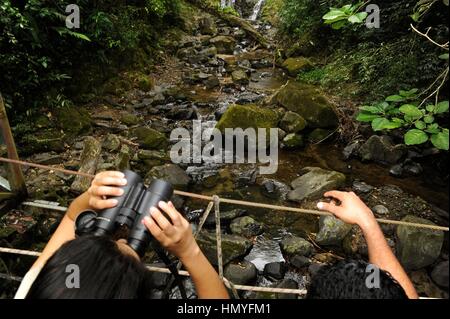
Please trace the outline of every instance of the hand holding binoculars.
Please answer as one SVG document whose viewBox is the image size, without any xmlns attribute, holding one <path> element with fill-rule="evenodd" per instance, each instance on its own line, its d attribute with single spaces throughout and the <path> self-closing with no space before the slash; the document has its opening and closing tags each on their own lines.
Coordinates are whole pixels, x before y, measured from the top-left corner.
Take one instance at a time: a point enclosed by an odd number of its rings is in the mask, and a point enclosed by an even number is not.
<svg viewBox="0 0 450 319">
<path fill-rule="evenodd" d="M 170 201 L 174 191 L 172 185 L 166 181 L 157 179 L 152 181 L 148 187 L 145 186 L 141 177 L 137 174 L 128 170 L 123 171 L 128 184 L 120 188 L 124 190 L 123 196 L 115 197 L 118 201 L 117 206 L 98 212 L 90 211 L 86 211 L 80 214 L 76 221 L 76 234 L 79 236 L 87 234 L 98 236 L 112 236 L 120 226 L 126 226 L 130 231 L 127 240 L 128 244 L 139 256 L 143 256 L 152 239 L 151 234 L 142 222 L 143 217 L 148 216 L 151 207 L 157 207 L 160 201 Z"/>
</svg>

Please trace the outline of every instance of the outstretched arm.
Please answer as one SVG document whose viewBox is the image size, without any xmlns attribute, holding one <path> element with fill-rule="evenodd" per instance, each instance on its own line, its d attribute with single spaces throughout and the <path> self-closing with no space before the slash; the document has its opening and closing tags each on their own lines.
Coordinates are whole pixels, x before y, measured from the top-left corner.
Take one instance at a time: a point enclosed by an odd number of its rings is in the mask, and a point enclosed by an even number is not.
<svg viewBox="0 0 450 319">
<path fill-rule="evenodd" d="M 158 208 L 152 208 L 150 211 L 150 216 L 145 217 L 143 222 L 152 234 L 161 244 L 166 249 L 173 254 L 178 257 L 190 274 L 197 291 L 198 297 L 202 299 L 228 299 L 229 296 L 225 287 L 215 270 L 200 249 L 192 233 L 192 229 L 189 223 L 175 208 L 172 203 L 159 202 L 159 208 L 170 216 L 171 222 L 164 216 Z"/>
<path fill-rule="evenodd" d="M 342 203 L 338 206 L 334 202 L 328 203 L 321 202 L 317 204 L 319 209 L 328 211 L 346 223 L 358 225 L 362 230 L 368 245 L 369 257 L 371 263 L 388 272 L 396 279 L 403 288 L 409 298 L 414 299 L 419 297 L 411 281 L 398 260 L 390 248 L 378 223 L 373 213 L 362 201 L 355 193 L 341 192 L 337 191 L 325 192 L 325 196 L 337 199 Z"/>
</svg>

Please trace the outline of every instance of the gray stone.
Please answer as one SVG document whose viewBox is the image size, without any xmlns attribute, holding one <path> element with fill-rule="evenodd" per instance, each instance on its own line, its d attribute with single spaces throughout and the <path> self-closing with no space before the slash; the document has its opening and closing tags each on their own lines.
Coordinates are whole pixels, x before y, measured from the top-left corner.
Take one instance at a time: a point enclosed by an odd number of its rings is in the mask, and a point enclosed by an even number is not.
<svg viewBox="0 0 450 319">
<path fill-rule="evenodd" d="M 440 255 L 444 239 L 444 232 L 400 225 L 397 229 L 397 256 L 404 267 L 408 270 L 417 270 L 433 264 Z M 401 220 L 403 221 L 431 225 L 435 225 L 434 223 L 428 220 L 411 215 L 408 215 Z"/>
<path fill-rule="evenodd" d="M 247 261 L 243 261 L 238 263 L 231 263 L 227 265 L 224 269 L 224 276 L 234 284 L 241 285 L 247 285 L 252 283 L 256 280 L 258 272 L 254 264 Z"/>
<path fill-rule="evenodd" d="M 372 209 L 375 214 L 380 215 L 385 215 L 389 214 L 389 209 L 382 205 L 377 205 L 372 208 Z"/>
<path fill-rule="evenodd" d="M 400 159 L 406 155 L 406 146 L 402 144 L 394 145 L 391 139 L 387 136 L 381 136 L 373 135 L 363 144 L 359 150 L 359 155 L 363 161 L 372 161 L 380 163 L 394 164 L 398 162 Z"/>
<path fill-rule="evenodd" d="M 311 264 L 311 259 L 307 257 L 300 255 L 294 255 L 294 256 L 290 258 L 290 264 L 299 269 L 301 269 Z"/>
<path fill-rule="evenodd" d="M 300 148 L 304 146 L 304 139 L 302 135 L 294 133 L 290 133 L 285 136 L 282 141 L 285 148 L 292 149 Z"/>
<path fill-rule="evenodd" d="M 271 179 L 267 179 L 262 182 L 261 189 L 261 191 L 263 195 L 269 198 L 283 200 L 287 199 L 286 198 L 288 193 L 291 189 L 289 186 L 283 183 L 276 180 Z"/>
<path fill-rule="evenodd" d="M 240 217 L 233 220 L 230 225 L 231 232 L 234 234 L 239 235 L 246 237 L 253 237 L 262 234 L 264 230 L 262 224 L 256 222 L 253 218 L 248 216 L 243 216 L 245 217 Z"/>
<path fill-rule="evenodd" d="M 293 236 L 288 236 L 281 241 L 280 246 L 283 253 L 288 256 L 292 256 L 296 255 L 303 256 L 308 256 L 312 254 L 314 246 L 306 240 L 304 238 Z"/>
<path fill-rule="evenodd" d="M 275 280 L 279 280 L 283 279 L 284 276 L 286 271 L 286 266 L 284 262 L 273 262 L 266 264 L 264 268 L 264 276 L 275 279 Z"/>
<path fill-rule="evenodd" d="M 249 84 L 249 79 L 245 71 L 241 70 L 236 70 L 232 72 L 232 77 L 233 83 L 234 83 L 238 85 L 245 85 Z"/>
<path fill-rule="evenodd" d="M 80 161 L 80 167 L 79 172 L 90 174 L 95 174 L 100 157 L 101 153 L 101 142 L 93 137 L 87 137 L 84 141 L 84 146 Z M 91 182 L 90 178 L 82 176 L 77 176 L 71 186 L 71 190 L 76 193 L 82 193 L 86 191 L 90 186 Z"/>
<path fill-rule="evenodd" d="M 218 36 L 211 39 L 210 38 L 210 43 L 214 45 L 216 47 L 219 54 L 232 54 L 236 45 L 236 43 L 235 39 L 229 36 Z"/>
<path fill-rule="evenodd" d="M 431 273 L 431 277 L 434 282 L 440 287 L 448 289 L 449 287 L 449 261 L 445 261 L 436 265 Z"/>
<path fill-rule="evenodd" d="M 229 224 L 233 220 L 245 214 L 246 212 L 245 210 L 241 209 L 232 209 L 234 210 L 221 211 L 220 214 L 220 219 L 221 225 L 225 225 Z M 210 214 L 206 220 L 205 223 L 206 227 L 207 226 L 215 225 L 215 216 L 214 214 Z"/>
<path fill-rule="evenodd" d="M 303 170 L 307 173 L 294 180 L 291 184 L 293 191 L 289 192 L 288 197 L 289 200 L 297 202 L 301 202 L 307 198 L 313 200 L 321 198 L 325 192 L 341 187 L 345 183 L 346 179 L 344 174 L 334 171 L 330 171 L 315 167 L 308 167 Z"/>
<path fill-rule="evenodd" d="M 106 150 L 112 152 L 116 151 L 120 148 L 121 142 L 118 136 L 113 134 L 108 134 L 105 138 L 103 142 L 102 147 Z"/>
<path fill-rule="evenodd" d="M 355 192 L 359 193 L 363 193 L 363 194 L 371 192 L 374 188 L 374 187 L 364 182 L 359 181 L 355 181 L 352 187 Z"/>
<path fill-rule="evenodd" d="M 333 216 L 321 216 L 319 223 L 319 231 L 316 237 L 316 242 L 321 245 L 340 245 L 343 240 L 352 229 L 352 225 L 347 224 Z"/>
<path fill-rule="evenodd" d="M 147 174 L 145 178 L 145 182 L 149 184 L 153 179 L 161 179 L 166 181 L 172 184 L 175 189 L 181 189 L 185 190 L 191 182 L 191 178 L 187 175 L 185 171 L 177 165 L 173 164 L 165 164 L 165 165 L 153 167 Z"/>
<path fill-rule="evenodd" d="M 289 111 L 287 112 L 286 112 L 279 124 L 280 128 L 287 132 L 288 133 L 296 133 L 301 131 L 304 130 L 307 125 L 305 119 L 298 114 L 294 112 Z"/>
</svg>

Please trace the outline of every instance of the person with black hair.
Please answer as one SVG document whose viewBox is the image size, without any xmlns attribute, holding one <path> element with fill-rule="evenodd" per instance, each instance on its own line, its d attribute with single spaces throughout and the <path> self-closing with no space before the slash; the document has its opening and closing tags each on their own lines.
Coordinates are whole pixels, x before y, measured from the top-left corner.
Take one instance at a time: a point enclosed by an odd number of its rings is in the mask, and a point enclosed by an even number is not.
<svg viewBox="0 0 450 319">
<path fill-rule="evenodd" d="M 323 196 L 334 199 L 329 203 L 321 202 L 317 205 L 319 209 L 330 212 L 346 223 L 360 226 L 367 242 L 370 264 L 362 261 L 342 261 L 332 266 L 324 266 L 313 276 L 306 298 L 314 299 L 417 299 L 418 295 L 410 279 L 389 246 L 379 225 L 373 213 L 355 193 L 350 192 L 330 191 Z M 374 273 L 377 277 L 376 282 L 372 281 Z"/>
<path fill-rule="evenodd" d="M 122 172 L 103 172 L 96 175 L 88 191 L 75 199 L 42 253 L 24 278 L 14 298 L 53 299 L 133 299 L 151 297 L 152 284 L 150 271 L 141 262 L 138 254 L 128 245 L 125 239 L 87 235 L 75 238 L 75 220 L 80 213 L 87 210 L 102 210 L 115 207 L 118 203 L 114 196 L 122 196 L 123 190 L 119 187 L 127 184 Z M 229 295 L 217 273 L 200 249 L 193 235 L 191 225 L 176 209 L 172 203 L 160 202 L 157 207 L 153 207 L 143 222 L 155 239 L 168 251 L 179 259 L 190 274 L 199 298 L 205 299 L 228 299 Z M 74 267 L 79 270 L 79 282 L 71 282 Z"/>
</svg>

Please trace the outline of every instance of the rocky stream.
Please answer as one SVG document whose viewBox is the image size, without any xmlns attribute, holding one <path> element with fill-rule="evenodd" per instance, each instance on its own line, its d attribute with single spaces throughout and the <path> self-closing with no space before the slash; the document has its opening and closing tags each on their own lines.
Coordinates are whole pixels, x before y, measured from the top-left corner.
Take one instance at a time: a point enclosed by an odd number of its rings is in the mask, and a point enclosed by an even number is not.
<svg viewBox="0 0 450 319">
<path fill-rule="evenodd" d="M 366 138 L 359 136 L 345 146 L 339 142 L 340 129 L 346 110 L 339 109 L 339 101 L 317 87 L 296 82 L 290 75 L 311 64 L 305 57 L 292 57 L 280 64 L 275 57 L 276 27 L 256 19 L 264 1 L 239 1 L 252 4 L 239 7 L 255 28 L 270 41 L 268 49 L 256 42 L 242 29 L 203 12 L 194 17 L 196 27 L 192 34 L 185 33 L 170 44 L 174 54 L 168 54 L 166 62 L 156 67 L 149 80 L 142 80 L 131 87 L 121 82 L 108 82 L 109 93 L 82 107 L 59 110 L 36 118 L 33 132 L 20 134 L 17 147 L 28 161 L 92 173 L 97 171 L 128 168 L 140 173 L 148 181 L 156 177 L 168 180 L 178 189 L 236 199 L 313 209 L 324 192 L 333 189 L 351 190 L 360 195 L 379 218 L 448 225 L 448 181 L 437 172 L 430 172 L 419 160 L 424 156 L 394 143 L 389 137 L 374 135 Z M 330 217 L 313 217 L 295 213 L 221 205 L 221 218 L 225 276 L 236 284 L 291 288 L 306 288 L 311 277 L 321 266 L 344 258 L 367 259 L 367 247 L 360 230 Z M 169 156 L 169 151 L 174 142 L 168 138 L 173 129 L 183 127 L 193 132 L 193 120 L 202 120 L 203 128 L 270 127 L 278 128 L 280 145 L 278 171 L 271 175 L 258 174 L 258 164 L 173 164 Z M 383 226 L 383 230 L 402 263 L 408 270 L 421 296 L 448 298 L 448 233 L 403 227 Z M 0 217 L 0 246 L 38 250 L 42 249 L 62 217 L 62 212 L 22 206 Z M 83 178 L 24 167 L 30 199 L 57 202 L 63 207 L 88 187 L 89 181 Z M 0 255 L 0 273 L 23 277 L 33 261 L 32 257 Z M 198 240 L 209 259 L 216 265 L 215 219 L 210 215 Z M 196 227 L 207 202 L 177 197 L 173 201 Z M 1 297 L 10 297 L 18 286 L 18 282 L 0 277 Z M 298 298 L 294 295 L 253 293 L 242 293 L 242 298 Z M 164 274 L 155 274 L 155 287 L 163 289 L 169 277 Z M 191 283 L 187 278 L 186 282 L 191 298 L 196 297 Z M 179 292 L 174 287 L 171 298 L 179 298 Z M 150 252 L 144 261 L 155 263 Z M 155 289 L 156 298 L 161 291 Z"/>
</svg>

